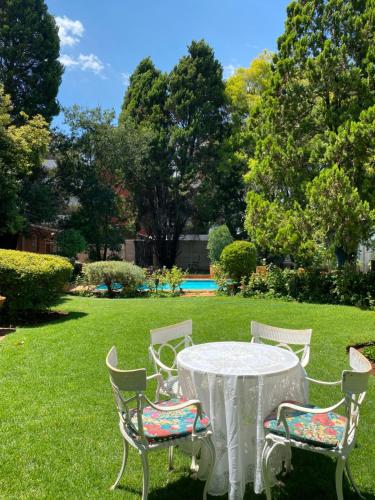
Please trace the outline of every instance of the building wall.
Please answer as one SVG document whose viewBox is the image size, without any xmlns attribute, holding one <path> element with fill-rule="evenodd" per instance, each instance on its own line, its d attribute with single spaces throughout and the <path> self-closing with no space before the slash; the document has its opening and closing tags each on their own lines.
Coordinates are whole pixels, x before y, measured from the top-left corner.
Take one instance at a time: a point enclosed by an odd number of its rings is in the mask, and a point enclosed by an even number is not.
<svg viewBox="0 0 375 500">
<path fill-rule="evenodd" d="M 55 231 L 44 228 L 35 227 L 31 226 L 28 235 L 20 234 L 18 237 L 17 246 L 17 250 L 39 253 L 44 254 L 52 254 L 56 252 Z"/>
<path fill-rule="evenodd" d="M 194 273 L 197 272 L 207 273 L 209 270 L 209 263 L 207 247 L 207 235 L 187 235 L 182 237 L 179 243 L 179 247 L 176 264 L 179 267 Z M 127 261 L 137 263 L 138 260 L 136 254 L 137 254 L 137 244 L 145 241 L 141 240 L 126 239 L 121 254 L 122 258 Z M 156 256 L 150 264 L 156 265 Z M 141 265 L 146 266 L 146 264 Z"/>
<path fill-rule="evenodd" d="M 178 253 L 176 261 L 177 266 L 192 273 L 208 273 L 210 265 L 208 257 L 207 244 L 207 235 L 187 235 L 180 240 Z M 118 254 L 121 259 L 130 262 L 135 263 L 139 260 L 140 256 L 137 257 L 137 243 L 144 243 L 144 240 L 126 239 L 124 244 Z M 156 268 L 157 264 L 155 254 L 153 260 L 151 254 L 151 262 L 148 264 L 138 262 L 139 265 L 146 267 L 153 264 Z M 89 256 L 85 253 L 77 255 L 81 262 L 87 262 Z M 140 244 L 139 252 L 142 249 Z"/>
<path fill-rule="evenodd" d="M 375 259 L 374 258 L 373 252 L 371 248 L 368 248 L 362 245 L 360 245 L 358 255 L 358 262 L 360 267 L 362 271 L 367 272 L 370 270 L 371 266 L 371 261 Z"/>
<path fill-rule="evenodd" d="M 207 247 L 207 241 L 198 239 L 196 240 L 180 240 L 179 251 L 176 261 L 176 265 L 181 268 L 189 270 L 191 272 L 209 272 L 209 263 Z"/>
<path fill-rule="evenodd" d="M 123 259 L 129 262 L 135 262 L 135 244 L 133 239 L 126 239 L 123 247 L 122 249 Z"/>
</svg>

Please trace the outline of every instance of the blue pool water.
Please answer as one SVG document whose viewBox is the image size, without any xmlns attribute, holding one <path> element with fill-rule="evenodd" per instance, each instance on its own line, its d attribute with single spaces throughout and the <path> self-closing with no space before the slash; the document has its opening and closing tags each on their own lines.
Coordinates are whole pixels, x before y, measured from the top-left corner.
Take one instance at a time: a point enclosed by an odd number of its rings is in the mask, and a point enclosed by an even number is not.
<svg viewBox="0 0 375 500">
<path fill-rule="evenodd" d="M 213 280 L 208 279 L 206 280 L 200 280 L 188 279 L 183 282 L 181 286 L 182 291 L 183 290 L 202 291 L 214 291 L 218 289 L 217 283 Z"/>
<path fill-rule="evenodd" d="M 216 291 L 218 288 L 217 284 L 214 280 L 208 279 L 203 279 L 197 280 L 191 279 L 187 279 L 181 284 L 181 289 L 187 291 Z M 104 291 L 108 290 L 105 284 L 101 284 L 96 287 L 96 290 Z M 116 291 L 122 288 L 122 285 L 119 283 L 115 283 L 113 287 Z M 163 285 L 160 289 L 168 291 L 170 289 L 169 285 Z M 140 289 L 147 290 L 147 286 L 142 286 Z"/>
</svg>

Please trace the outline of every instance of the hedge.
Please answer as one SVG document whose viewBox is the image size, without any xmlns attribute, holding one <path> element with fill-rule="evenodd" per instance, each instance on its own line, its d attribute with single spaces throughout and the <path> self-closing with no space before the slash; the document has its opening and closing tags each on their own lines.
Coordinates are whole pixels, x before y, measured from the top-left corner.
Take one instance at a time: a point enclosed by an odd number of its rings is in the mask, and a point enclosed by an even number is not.
<svg viewBox="0 0 375 500">
<path fill-rule="evenodd" d="M 244 278 L 241 282 L 240 293 L 244 296 L 250 296 L 267 294 L 274 296 L 285 297 L 304 302 L 309 302 L 353 305 L 363 307 L 375 307 L 375 272 L 363 273 L 349 266 L 331 271 L 313 269 L 283 270 L 275 266 L 270 266 L 267 274 L 254 274 L 248 279 Z"/>
<path fill-rule="evenodd" d="M 10 250 L 0 249 L 0 294 L 7 298 L 3 311 L 5 315 L 14 316 L 19 313 L 45 310 L 54 304 L 63 291 L 64 286 L 70 279 L 72 272 L 72 266 L 67 259 L 55 256 Z"/>
</svg>

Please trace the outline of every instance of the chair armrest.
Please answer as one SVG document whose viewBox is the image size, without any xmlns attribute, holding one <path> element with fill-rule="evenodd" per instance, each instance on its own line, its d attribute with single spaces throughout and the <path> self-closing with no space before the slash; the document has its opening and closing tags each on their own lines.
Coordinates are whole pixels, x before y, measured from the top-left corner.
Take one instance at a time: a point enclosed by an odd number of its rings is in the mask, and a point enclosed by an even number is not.
<svg viewBox="0 0 375 500">
<path fill-rule="evenodd" d="M 162 385 L 163 385 L 164 381 L 164 380 L 161 374 L 159 373 L 157 373 L 147 377 L 147 382 L 154 379 L 157 379 L 158 383 Z"/>
<path fill-rule="evenodd" d="M 200 417 L 202 413 L 202 406 L 200 401 L 198 400 L 188 400 L 182 403 L 166 407 L 167 406 L 162 406 L 152 402 L 146 398 L 146 399 L 150 405 L 150 406 L 159 411 L 164 412 L 177 411 L 185 408 L 190 406 L 194 406 L 197 408 L 197 412 Z"/>
<path fill-rule="evenodd" d="M 305 378 L 311 382 L 323 385 L 333 386 L 334 385 L 340 385 L 342 382 L 342 380 L 334 381 L 333 382 L 323 381 L 316 379 L 311 378 L 306 376 Z"/>
<path fill-rule="evenodd" d="M 315 414 L 328 413 L 338 408 L 345 402 L 345 398 L 344 398 L 334 405 L 330 407 L 324 408 L 311 408 L 291 403 L 281 403 L 278 408 L 277 416 L 277 420 L 278 426 L 282 418 L 283 419 L 285 411 L 289 409 L 300 411 L 302 412 Z"/>
</svg>

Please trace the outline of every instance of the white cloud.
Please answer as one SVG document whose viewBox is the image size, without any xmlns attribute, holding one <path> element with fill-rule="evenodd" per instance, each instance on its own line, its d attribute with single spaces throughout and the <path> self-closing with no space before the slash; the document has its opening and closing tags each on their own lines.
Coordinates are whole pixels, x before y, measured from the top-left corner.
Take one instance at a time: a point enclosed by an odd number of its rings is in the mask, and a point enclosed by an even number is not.
<svg viewBox="0 0 375 500">
<path fill-rule="evenodd" d="M 84 27 L 82 23 L 78 20 L 74 20 L 70 19 L 66 16 L 61 17 L 57 16 L 55 18 L 59 31 L 59 35 L 61 46 L 73 46 L 77 44 L 80 40 L 84 32 Z"/>
<path fill-rule="evenodd" d="M 130 73 L 121 73 L 121 79 L 125 87 L 128 87 L 130 83 Z"/>
<path fill-rule="evenodd" d="M 67 68 L 75 68 L 84 71 L 90 71 L 104 78 L 103 71 L 105 67 L 104 63 L 94 54 L 86 54 L 72 55 L 64 53 L 60 56 L 59 61 Z M 78 20 L 73 20 L 65 16 L 58 16 L 55 18 L 59 31 L 59 35 L 61 46 L 73 47 L 80 42 L 85 30 L 83 24 Z"/>
<path fill-rule="evenodd" d="M 225 80 L 234 74 L 236 69 L 237 69 L 237 66 L 234 66 L 233 64 L 223 65 L 223 76 Z"/>
<path fill-rule="evenodd" d="M 79 66 L 80 64 L 81 69 L 85 71 L 86 70 L 92 71 L 98 74 L 99 73 L 104 69 L 104 65 L 102 61 L 95 55 L 94 54 L 84 55 L 80 54 L 78 58 Z"/>
<path fill-rule="evenodd" d="M 59 60 L 64 66 L 68 68 L 73 66 L 77 66 L 79 64 L 77 60 L 66 54 L 62 54 L 59 59 Z"/>
<path fill-rule="evenodd" d="M 87 55 L 81 54 L 75 58 L 67 54 L 62 54 L 59 60 L 65 67 L 69 68 L 76 67 L 84 71 L 91 71 L 97 74 L 101 74 L 104 68 L 104 64 L 96 55 L 92 54 Z"/>
</svg>

